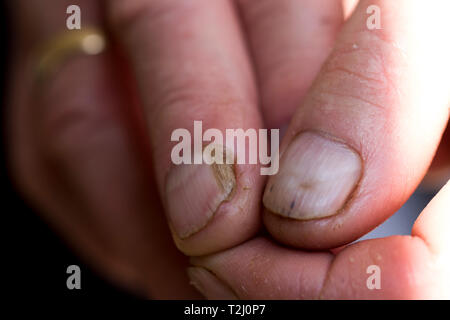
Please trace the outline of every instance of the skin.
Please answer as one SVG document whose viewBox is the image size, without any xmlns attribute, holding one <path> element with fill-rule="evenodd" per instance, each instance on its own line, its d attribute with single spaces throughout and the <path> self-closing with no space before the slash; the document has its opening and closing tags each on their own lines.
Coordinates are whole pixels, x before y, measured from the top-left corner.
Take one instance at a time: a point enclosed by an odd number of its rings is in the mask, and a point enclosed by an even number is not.
<svg viewBox="0 0 450 320">
<path fill-rule="evenodd" d="M 28 54 L 65 27 L 67 1 L 44 0 L 37 3 L 19 0 L 9 4 L 16 36 L 13 45 L 8 121 L 10 166 L 17 186 L 47 220 L 87 262 L 118 283 L 141 295 L 157 298 L 199 298 L 184 272 L 191 256 L 196 256 L 189 263 L 210 269 L 241 298 L 449 298 L 447 271 L 450 267 L 447 230 L 450 226 L 448 211 L 450 194 L 448 185 L 422 213 L 409 236 L 366 241 L 336 250 L 329 249 L 347 244 L 372 229 L 391 215 L 404 203 L 426 174 L 432 160 L 434 170 L 443 170 L 450 165 L 448 140 L 441 140 L 449 119 L 449 47 L 439 37 L 439 30 L 449 30 L 448 19 L 436 16 L 448 12 L 449 4 L 402 1 L 362 1 L 351 16 L 354 1 L 316 0 L 288 0 L 179 2 L 174 0 L 139 0 L 98 2 L 80 0 L 84 25 L 102 26 L 108 29 L 114 42 L 106 54 L 94 57 L 71 58 L 38 90 L 33 78 L 34 56 Z M 339 215 L 315 221 L 292 221 L 263 210 L 260 201 L 265 183 L 256 166 L 242 165 L 235 170 L 251 187 L 251 191 L 238 190 L 238 195 L 245 200 L 246 209 L 238 215 L 232 205 L 222 205 L 210 224 L 187 239 L 180 239 L 171 232 L 164 216 L 164 182 L 171 165 L 169 137 L 174 128 L 190 128 L 195 119 L 202 119 L 205 127 L 224 128 L 287 128 L 281 146 L 281 153 L 297 133 L 304 129 L 324 130 L 343 140 L 357 150 L 364 163 L 364 175 L 354 195 Z M 361 29 L 369 3 L 381 6 L 383 29 L 371 32 Z M 364 285 L 367 265 L 378 264 L 383 271 L 383 290 L 368 291 Z M 360 73 L 368 63 L 373 63 L 375 80 L 367 80 L 368 74 Z M 380 77 L 390 84 L 370 91 Z M 263 236 L 257 233 L 263 223 L 270 235 Z M 333 104 L 323 98 L 323 92 L 333 95 Z M 346 48 L 358 43 L 358 49 L 349 53 Z M 271 238 L 292 246 L 286 248 Z M 300 249 L 321 249 L 313 253 Z M 182 61 L 191 61 L 187 69 Z"/>
</svg>

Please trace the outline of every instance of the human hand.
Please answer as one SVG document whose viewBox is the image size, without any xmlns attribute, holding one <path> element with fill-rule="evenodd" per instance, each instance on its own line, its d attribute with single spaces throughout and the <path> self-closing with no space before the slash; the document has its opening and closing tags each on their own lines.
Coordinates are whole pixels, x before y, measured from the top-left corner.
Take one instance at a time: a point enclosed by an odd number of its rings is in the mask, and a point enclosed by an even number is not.
<svg viewBox="0 0 450 320">
<path fill-rule="evenodd" d="M 298 248 L 327 250 L 353 241 L 393 214 L 410 195 L 427 171 L 448 120 L 448 48 L 439 35 L 445 28 L 446 20 L 437 18 L 424 24 L 418 19 L 431 9 L 420 3 L 376 1 L 382 11 L 383 30 L 366 30 L 368 1 L 363 1 L 353 17 L 345 23 L 334 49 L 317 77 L 317 73 L 329 53 L 344 22 L 340 1 L 258 1 L 237 1 L 243 27 L 231 2 L 109 1 L 104 9 L 99 3 L 79 2 L 90 24 L 100 25 L 106 12 L 108 24 L 124 53 L 123 62 L 115 50 L 99 57 L 71 59 L 46 83 L 38 97 L 33 93 L 32 64 L 24 53 L 54 35 L 64 24 L 60 15 L 68 4 L 47 1 L 36 6 L 17 1 L 16 10 L 19 35 L 11 103 L 11 161 L 19 186 L 39 206 L 50 222 L 88 259 L 119 281 L 157 297 L 191 296 L 191 292 L 184 277 L 185 259 L 175 251 L 162 215 L 165 210 L 178 248 L 190 256 L 204 255 L 228 249 L 254 237 L 261 226 L 260 209 L 261 193 L 265 187 L 263 223 L 275 239 Z M 389 266 L 398 260 L 404 268 L 419 268 L 442 256 L 445 268 L 448 255 L 441 244 L 449 241 L 439 227 L 449 226 L 440 204 L 435 206 L 439 224 L 420 228 L 423 240 L 430 233 L 438 239 L 427 248 L 418 237 L 369 241 L 345 249 L 336 255 L 326 252 L 312 254 L 283 248 L 259 237 L 223 253 L 193 260 L 194 264 L 215 272 L 242 298 L 267 297 L 277 298 L 366 297 L 345 281 L 336 283 L 348 265 L 339 263 L 354 255 L 362 258 L 353 265 L 362 269 L 367 261 L 363 252 L 378 252 L 384 259 L 383 272 L 396 276 L 405 269 Z M 233 165 L 235 180 L 232 189 L 214 189 L 209 166 L 202 165 L 197 173 L 190 167 L 183 173 L 170 162 L 170 133 L 177 128 L 191 128 L 194 120 L 202 120 L 204 128 L 277 128 L 290 123 L 282 142 L 280 173 L 269 179 L 267 186 L 256 165 Z M 424 282 L 429 290 L 406 289 L 398 276 L 396 289 L 377 292 L 387 298 L 416 293 L 436 295 L 436 287 L 426 276 L 432 271 L 441 280 L 446 274 L 443 269 L 410 272 L 424 275 L 417 283 Z M 328 292 L 321 289 L 325 274 L 334 274 L 327 284 Z M 267 257 L 254 267 L 248 257 Z M 191 268 L 191 276 L 198 276 L 211 274 Z M 306 179 L 307 191 L 294 186 Z M 282 216 L 297 197 L 288 218 Z M 390 257 L 393 247 L 402 252 L 400 256 Z M 355 282 L 361 279 L 355 271 L 348 278 Z M 310 157 L 302 156 L 304 149 L 317 153 Z M 180 183 L 180 175 L 195 177 Z M 424 61 L 439 66 L 425 69 Z M 446 9 L 438 10 L 432 6 L 433 17 Z M 137 94 L 131 84 L 136 78 Z M 441 50 L 427 50 L 432 44 Z M 128 64 L 134 76 L 126 74 Z M 333 259 L 333 273 L 327 269 Z M 48 19 L 43 12 L 52 12 Z"/>
</svg>

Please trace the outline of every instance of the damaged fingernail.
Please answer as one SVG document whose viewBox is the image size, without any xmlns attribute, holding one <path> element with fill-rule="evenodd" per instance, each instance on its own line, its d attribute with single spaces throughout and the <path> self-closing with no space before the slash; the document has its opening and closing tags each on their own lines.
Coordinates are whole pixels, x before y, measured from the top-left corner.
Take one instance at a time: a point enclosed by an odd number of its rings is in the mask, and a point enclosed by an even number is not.
<svg viewBox="0 0 450 320">
<path fill-rule="evenodd" d="M 187 270 L 188 275 L 190 280 L 190 284 L 194 286 L 205 298 L 212 300 L 236 300 L 238 299 L 234 292 L 224 283 L 209 271 L 204 268 L 200 267 L 189 267 Z"/>
<path fill-rule="evenodd" d="M 360 156 L 352 149 L 343 143 L 314 132 L 304 132 L 297 136 L 290 144 L 282 156 L 278 174 L 270 178 L 264 194 L 263 201 L 265 207 L 272 212 L 287 217 L 300 220 L 306 220 L 322 218 L 334 215 L 344 206 L 348 198 L 356 186 L 360 178 L 362 170 L 362 162 Z"/>
<path fill-rule="evenodd" d="M 180 239 L 184 239 L 199 231 L 207 225 L 223 202 L 229 200 L 236 185 L 236 181 L 233 164 L 221 164 L 215 163 L 209 164 L 203 163 L 201 164 L 183 164 L 174 166 L 167 177 L 166 188 L 166 199 L 168 216 L 172 229 Z"/>
</svg>

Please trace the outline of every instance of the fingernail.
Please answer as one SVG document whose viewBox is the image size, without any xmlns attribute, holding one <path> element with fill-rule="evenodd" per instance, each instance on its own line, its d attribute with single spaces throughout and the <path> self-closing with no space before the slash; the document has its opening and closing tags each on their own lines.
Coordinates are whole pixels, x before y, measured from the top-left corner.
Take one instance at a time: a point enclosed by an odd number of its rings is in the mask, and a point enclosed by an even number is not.
<svg viewBox="0 0 450 320">
<path fill-rule="evenodd" d="M 219 207 L 223 202 L 228 200 L 234 190 L 236 183 L 233 165 L 229 164 L 204 164 L 182 164 L 174 167 L 168 175 L 166 186 L 167 208 L 168 215 L 172 229 L 181 239 L 185 239 L 205 227 L 212 218 Z"/>
<path fill-rule="evenodd" d="M 187 270 L 188 275 L 190 280 L 190 284 L 194 286 L 205 298 L 212 300 L 237 300 L 238 298 L 230 288 L 215 276 L 209 271 L 204 268 L 200 267 L 189 267 Z"/>
<path fill-rule="evenodd" d="M 265 207 L 272 212 L 283 216 L 300 220 L 317 219 L 334 215 L 344 206 L 349 196 L 356 186 L 360 178 L 362 170 L 361 158 L 356 152 L 343 143 L 333 140 L 314 132 L 304 132 L 297 136 L 290 144 L 280 160 L 280 168 L 278 174 L 270 178 L 265 190 L 263 201 Z"/>
</svg>

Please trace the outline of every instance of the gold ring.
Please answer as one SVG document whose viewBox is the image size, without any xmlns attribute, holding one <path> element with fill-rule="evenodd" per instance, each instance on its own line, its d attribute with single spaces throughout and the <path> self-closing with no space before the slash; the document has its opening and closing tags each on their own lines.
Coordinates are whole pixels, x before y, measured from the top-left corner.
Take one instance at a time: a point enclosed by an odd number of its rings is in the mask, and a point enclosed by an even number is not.
<svg viewBox="0 0 450 320">
<path fill-rule="evenodd" d="M 101 30 L 94 28 L 86 28 L 88 29 L 66 31 L 48 42 L 38 51 L 38 60 L 35 72 L 36 78 L 39 83 L 41 83 L 49 76 L 55 73 L 62 64 L 71 56 L 76 54 L 95 55 L 102 53 L 105 49 L 106 45 L 106 36 Z"/>
</svg>

